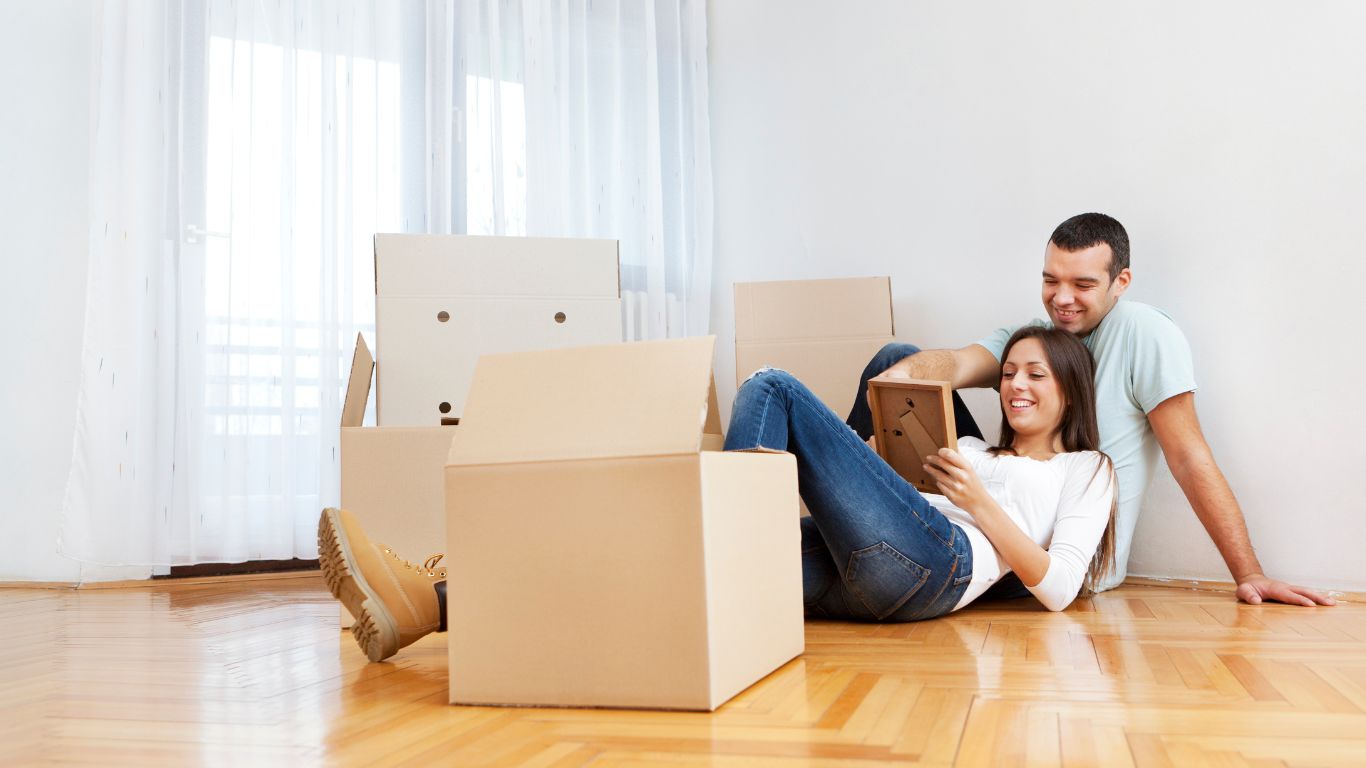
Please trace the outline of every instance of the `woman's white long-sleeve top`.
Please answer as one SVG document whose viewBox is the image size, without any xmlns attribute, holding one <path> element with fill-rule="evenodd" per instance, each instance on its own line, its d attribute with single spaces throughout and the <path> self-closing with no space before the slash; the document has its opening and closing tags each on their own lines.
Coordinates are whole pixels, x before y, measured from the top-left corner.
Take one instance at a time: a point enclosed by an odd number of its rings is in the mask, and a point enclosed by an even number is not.
<svg viewBox="0 0 1366 768">
<path fill-rule="evenodd" d="M 1101 454 L 1092 451 L 1061 453 L 1046 461 L 1009 455 L 992 456 L 986 443 L 976 438 L 959 438 L 958 451 L 971 463 L 987 490 L 1007 515 L 1031 540 L 1049 553 L 1049 567 L 1043 579 L 1029 590 L 1051 611 L 1066 609 L 1079 592 L 1110 515 L 1115 489 L 1113 473 Z M 969 604 L 1010 570 L 972 516 L 940 495 L 925 494 L 928 501 L 964 530 L 972 546 L 973 570 L 971 584 L 954 610 Z"/>
</svg>

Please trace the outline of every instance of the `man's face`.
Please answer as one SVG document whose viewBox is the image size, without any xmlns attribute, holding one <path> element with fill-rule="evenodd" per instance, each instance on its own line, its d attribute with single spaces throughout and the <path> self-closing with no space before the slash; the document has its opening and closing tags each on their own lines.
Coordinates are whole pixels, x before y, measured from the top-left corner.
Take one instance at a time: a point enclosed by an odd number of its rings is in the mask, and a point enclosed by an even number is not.
<svg viewBox="0 0 1366 768">
<path fill-rule="evenodd" d="M 1046 247 L 1043 277 L 1042 301 L 1054 326 L 1080 336 L 1085 336 L 1095 329 L 1125 291 L 1131 278 L 1130 271 L 1126 268 L 1112 281 L 1109 276 L 1112 253 L 1109 245 L 1103 243 L 1076 251 L 1063 250 L 1050 241 Z"/>
</svg>

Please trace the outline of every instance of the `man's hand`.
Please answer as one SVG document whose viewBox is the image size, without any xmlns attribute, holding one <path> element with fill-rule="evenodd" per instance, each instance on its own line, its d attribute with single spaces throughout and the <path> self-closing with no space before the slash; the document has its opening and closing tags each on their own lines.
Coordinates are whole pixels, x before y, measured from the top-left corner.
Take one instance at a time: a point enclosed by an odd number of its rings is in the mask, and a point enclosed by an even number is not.
<svg viewBox="0 0 1366 768">
<path fill-rule="evenodd" d="M 1237 598 L 1250 604 L 1259 604 L 1268 600 L 1299 606 L 1334 605 L 1335 601 L 1325 595 L 1266 577 L 1252 547 L 1243 514 L 1204 437 L 1196 413 L 1193 393 L 1189 392 L 1168 398 L 1148 413 L 1148 419 L 1174 477 L 1186 496 L 1198 518 L 1215 544 L 1237 584 Z"/>
<path fill-rule="evenodd" d="M 1256 605 L 1268 600 L 1287 604 L 1311 607 L 1317 605 L 1333 606 L 1337 602 L 1330 596 L 1304 587 L 1292 585 L 1269 578 L 1262 574 L 1252 574 L 1241 581 L 1236 588 L 1237 599 L 1250 604 Z"/>
</svg>

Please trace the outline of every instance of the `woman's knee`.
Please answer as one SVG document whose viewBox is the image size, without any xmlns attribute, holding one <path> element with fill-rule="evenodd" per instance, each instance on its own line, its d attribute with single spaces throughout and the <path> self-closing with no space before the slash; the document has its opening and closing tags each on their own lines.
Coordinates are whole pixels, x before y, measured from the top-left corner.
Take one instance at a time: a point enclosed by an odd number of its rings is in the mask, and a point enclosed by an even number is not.
<svg viewBox="0 0 1366 768">
<path fill-rule="evenodd" d="M 784 370 L 775 368 L 761 368 L 752 373 L 741 385 L 742 390 L 746 388 L 767 389 L 780 389 L 792 386 L 798 381 L 792 374 Z"/>
</svg>

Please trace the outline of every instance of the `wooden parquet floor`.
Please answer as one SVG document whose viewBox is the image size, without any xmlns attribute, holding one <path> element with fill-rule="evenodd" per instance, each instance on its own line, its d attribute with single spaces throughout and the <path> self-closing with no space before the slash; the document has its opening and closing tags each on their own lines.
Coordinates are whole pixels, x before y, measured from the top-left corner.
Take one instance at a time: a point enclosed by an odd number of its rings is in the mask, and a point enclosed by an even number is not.
<svg viewBox="0 0 1366 768">
<path fill-rule="evenodd" d="M 102 765 L 296 765 L 757 766 L 910 764 L 937 765 L 1257 766 L 1366 765 L 1366 605 L 1311 609 L 1238 605 L 1229 594 L 1151 587 L 1125 587 L 1051 615 L 1029 600 L 977 606 L 943 620 L 897 626 L 809 623 L 806 653 L 713 713 L 453 707 L 447 704 L 444 635 L 430 636 L 384 664 L 367 664 L 349 637 L 336 630 L 336 608 L 315 574 L 287 578 L 78 590 L 0 589 L 0 611 L 10 648 L 0 662 L 0 766 L 58 763 Z"/>
</svg>

